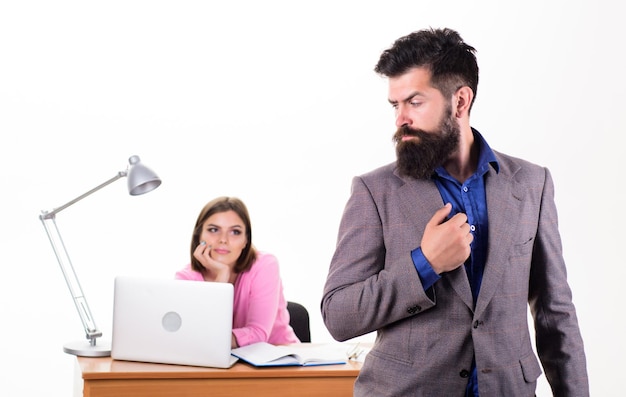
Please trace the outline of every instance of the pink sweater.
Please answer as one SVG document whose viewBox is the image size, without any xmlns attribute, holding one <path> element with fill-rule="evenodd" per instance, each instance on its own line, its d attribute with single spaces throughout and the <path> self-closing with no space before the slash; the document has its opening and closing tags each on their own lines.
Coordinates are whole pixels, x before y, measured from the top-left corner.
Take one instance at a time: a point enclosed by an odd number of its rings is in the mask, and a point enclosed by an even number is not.
<svg viewBox="0 0 626 397">
<path fill-rule="evenodd" d="M 240 274 L 237 278 L 234 285 L 233 332 L 239 346 L 243 346 L 262 341 L 277 345 L 282 344 L 297 343 L 299 341 L 289 323 L 289 317 L 277 260 L 273 255 L 257 251 L 257 259 L 248 271 Z M 204 281 L 201 273 L 192 270 L 189 263 L 185 268 L 175 274 L 175 278 L 185 280 Z"/>
</svg>

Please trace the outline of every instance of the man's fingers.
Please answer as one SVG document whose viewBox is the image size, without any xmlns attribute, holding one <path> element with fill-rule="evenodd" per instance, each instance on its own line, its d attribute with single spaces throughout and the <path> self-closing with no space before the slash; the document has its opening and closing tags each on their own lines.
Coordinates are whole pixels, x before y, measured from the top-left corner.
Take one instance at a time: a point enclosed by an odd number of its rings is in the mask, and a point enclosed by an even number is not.
<svg viewBox="0 0 626 397">
<path fill-rule="evenodd" d="M 451 223 L 452 224 L 461 227 L 465 224 L 467 224 L 468 219 L 466 214 L 461 212 L 456 214 L 447 221 Z"/>
<path fill-rule="evenodd" d="M 429 224 L 434 225 L 438 225 L 444 222 L 449 214 L 450 214 L 452 207 L 450 203 L 446 203 L 443 207 L 437 210 L 429 222 Z"/>
</svg>

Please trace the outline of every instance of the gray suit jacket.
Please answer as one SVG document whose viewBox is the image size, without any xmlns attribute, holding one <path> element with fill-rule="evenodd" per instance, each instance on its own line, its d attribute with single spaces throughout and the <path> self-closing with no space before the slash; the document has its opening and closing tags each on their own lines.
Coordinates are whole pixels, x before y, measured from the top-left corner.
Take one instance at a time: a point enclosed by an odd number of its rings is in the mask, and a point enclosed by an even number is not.
<svg viewBox="0 0 626 397">
<path fill-rule="evenodd" d="M 376 342 L 367 357 L 355 385 L 355 396 L 463 396 L 473 355 L 476 360 L 480 396 L 533 396 L 541 368 L 532 348 L 528 322 L 528 306 L 534 319 L 537 352 L 555 396 L 589 396 L 586 360 L 570 288 L 567 282 L 554 200 L 554 187 L 549 171 L 531 163 L 495 152 L 501 168 L 498 174 L 492 167 L 485 178 L 489 228 L 488 252 L 481 289 L 475 307 L 464 266 L 446 274 L 428 290 L 424 291 L 409 253 L 420 245 L 425 226 L 436 210 L 444 204 L 434 182 L 400 177 L 393 163 L 353 179 L 351 196 L 346 205 L 339 230 L 336 250 L 329 269 L 321 306 L 324 321 L 332 337 L 342 341 L 377 330 Z"/>
</svg>

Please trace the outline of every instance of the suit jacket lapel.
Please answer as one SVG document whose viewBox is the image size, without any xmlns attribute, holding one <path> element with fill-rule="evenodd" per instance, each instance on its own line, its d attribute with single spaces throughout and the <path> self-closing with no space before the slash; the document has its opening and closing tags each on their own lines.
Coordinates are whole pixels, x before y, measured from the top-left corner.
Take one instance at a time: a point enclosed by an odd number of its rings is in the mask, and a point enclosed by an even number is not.
<svg viewBox="0 0 626 397">
<path fill-rule="evenodd" d="M 443 206 L 443 202 L 440 194 L 435 184 L 431 181 L 410 179 L 411 178 L 401 178 L 406 183 L 397 190 L 398 200 L 402 209 L 402 213 L 419 231 L 420 240 L 426 224 L 430 219 L 436 210 Z"/>
<path fill-rule="evenodd" d="M 520 208 L 524 192 L 519 191 L 520 185 L 516 183 L 513 177 L 515 170 L 501 168 L 499 175 L 492 168 L 485 179 L 489 229 L 488 242 L 488 255 L 485 266 L 481 288 L 477 301 L 475 312 L 478 317 L 484 311 L 495 293 L 502 277 L 511 247 L 513 232 L 519 219 Z"/>
</svg>

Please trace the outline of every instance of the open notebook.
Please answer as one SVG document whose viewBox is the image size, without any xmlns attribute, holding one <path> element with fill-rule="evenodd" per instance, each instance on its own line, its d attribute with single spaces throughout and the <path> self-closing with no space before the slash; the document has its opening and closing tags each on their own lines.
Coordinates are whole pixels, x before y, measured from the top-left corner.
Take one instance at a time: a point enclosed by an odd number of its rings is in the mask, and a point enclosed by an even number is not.
<svg viewBox="0 0 626 397">
<path fill-rule="evenodd" d="M 279 345 L 274 345 L 264 342 L 258 342 L 249 345 L 233 349 L 232 354 L 244 361 L 255 366 L 263 367 L 266 366 L 315 366 L 320 365 L 343 364 L 347 363 L 347 358 L 345 347 L 336 344 L 330 345 L 317 345 L 306 343 L 301 344 Z"/>
<path fill-rule="evenodd" d="M 229 283 L 218 283 L 178 280 L 118 276 L 115 280 L 114 289 L 113 326 L 111 355 L 112 359 L 172 364 L 225 368 L 232 366 L 238 359 L 231 355 L 231 344 L 233 301 L 233 285 Z"/>
</svg>

